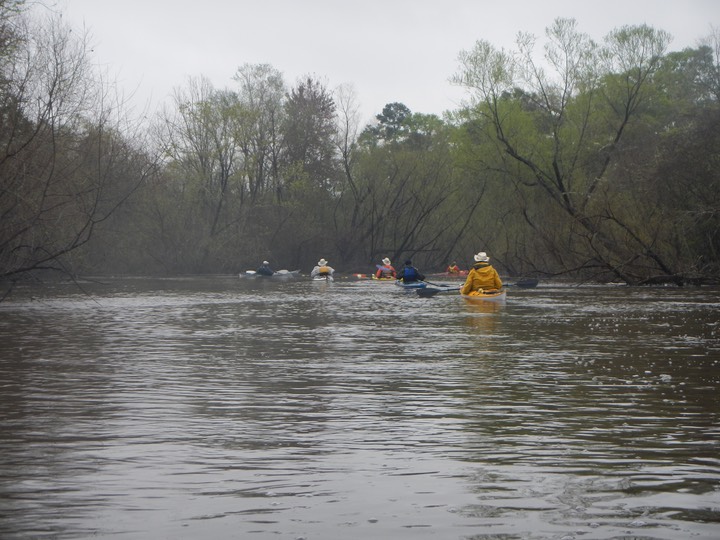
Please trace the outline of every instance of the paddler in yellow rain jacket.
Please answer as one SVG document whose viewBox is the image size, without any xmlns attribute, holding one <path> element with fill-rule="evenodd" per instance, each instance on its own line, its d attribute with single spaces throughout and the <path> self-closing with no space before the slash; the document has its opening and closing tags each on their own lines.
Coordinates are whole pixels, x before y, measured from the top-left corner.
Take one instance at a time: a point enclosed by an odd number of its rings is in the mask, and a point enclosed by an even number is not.
<svg viewBox="0 0 720 540">
<path fill-rule="evenodd" d="M 478 252 L 474 257 L 475 263 L 469 272 L 465 283 L 461 289 L 461 294 L 466 295 L 476 292 L 493 292 L 502 288 L 502 282 L 496 270 L 489 264 L 489 258 L 485 252 Z"/>
</svg>

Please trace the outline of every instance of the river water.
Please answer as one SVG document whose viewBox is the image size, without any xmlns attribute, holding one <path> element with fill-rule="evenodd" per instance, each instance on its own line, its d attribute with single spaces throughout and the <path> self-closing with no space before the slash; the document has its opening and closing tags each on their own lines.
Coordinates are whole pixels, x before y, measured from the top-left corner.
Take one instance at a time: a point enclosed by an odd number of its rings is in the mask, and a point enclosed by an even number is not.
<svg viewBox="0 0 720 540">
<path fill-rule="evenodd" d="M 118 279 L 40 289 L 18 288 L 0 307 L 0 538 L 73 538 L 232 538 L 332 540 L 344 539 L 715 539 L 720 537 L 720 293 L 708 289 L 645 289 L 541 284 L 535 289 L 509 288 L 507 303 L 476 306 L 450 295 L 424 299 L 388 284 L 337 279 L 335 283 L 223 277 L 175 279 Z"/>
</svg>

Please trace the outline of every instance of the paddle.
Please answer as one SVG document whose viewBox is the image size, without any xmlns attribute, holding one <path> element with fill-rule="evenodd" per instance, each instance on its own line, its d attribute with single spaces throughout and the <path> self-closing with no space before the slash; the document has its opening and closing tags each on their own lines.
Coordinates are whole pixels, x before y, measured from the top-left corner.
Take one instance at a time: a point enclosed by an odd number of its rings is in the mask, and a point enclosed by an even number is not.
<svg viewBox="0 0 720 540">
<path fill-rule="evenodd" d="M 435 287 L 446 288 L 450 287 L 455 288 L 457 288 L 453 285 L 435 283 L 425 280 L 418 280 Z"/>
<path fill-rule="evenodd" d="M 460 288 L 456 287 L 441 286 L 441 288 L 429 288 L 417 289 L 418 296 L 425 298 L 429 298 L 439 294 L 459 294 Z"/>
</svg>

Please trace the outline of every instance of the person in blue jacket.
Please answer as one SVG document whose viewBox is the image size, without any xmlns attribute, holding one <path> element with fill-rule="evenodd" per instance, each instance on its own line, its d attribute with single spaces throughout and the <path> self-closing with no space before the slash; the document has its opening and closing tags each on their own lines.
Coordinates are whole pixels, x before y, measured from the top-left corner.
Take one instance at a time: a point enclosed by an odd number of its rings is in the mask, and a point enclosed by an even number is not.
<svg viewBox="0 0 720 540">
<path fill-rule="evenodd" d="M 424 280 L 425 276 L 419 272 L 417 268 L 412 265 L 412 261 L 408 259 L 405 263 L 401 270 L 397 272 L 397 278 L 405 283 L 411 283 Z"/>
<path fill-rule="evenodd" d="M 269 262 L 267 261 L 263 261 L 262 265 L 257 269 L 256 273 L 260 275 L 267 276 L 272 276 L 275 274 L 274 273 L 273 269 L 269 266 Z"/>
</svg>

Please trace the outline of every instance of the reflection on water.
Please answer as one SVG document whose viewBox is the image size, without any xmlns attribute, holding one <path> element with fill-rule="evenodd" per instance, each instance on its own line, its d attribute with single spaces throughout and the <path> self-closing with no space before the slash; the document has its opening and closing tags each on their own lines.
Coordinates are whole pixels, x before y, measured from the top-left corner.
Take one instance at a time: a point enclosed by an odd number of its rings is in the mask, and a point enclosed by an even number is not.
<svg viewBox="0 0 720 540">
<path fill-rule="evenodd" d="M 0 305 L 0 538 L 75 538 L 88 536 L 130 538 L 472 538 L 715 539 L 720 529 L 720 305 L 716 291 L 543 286 L 532 290 L 512 290 L 506 304 L 469 304 L 448 295 L 426 300 L 380 283 L 338 280 L 334 283 L 249 281 L 226 277 L 167 280 L 116 280 L 104 285 L 88 285 L 90 297 L 69 286 L 41 291 L 28 290 Z"/>
<path fill-rule="evenodd" d="M 458 307 L 466 313 L 463 321 L 468 327 L 476 330 L 489 342 L 495 334 L 495 330 L 500 319 L 499 313 L 507 307 L 504 302 L 497 302 L 488 301 L 484 302 L 465 302 Z"/>
</svg>

